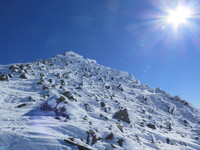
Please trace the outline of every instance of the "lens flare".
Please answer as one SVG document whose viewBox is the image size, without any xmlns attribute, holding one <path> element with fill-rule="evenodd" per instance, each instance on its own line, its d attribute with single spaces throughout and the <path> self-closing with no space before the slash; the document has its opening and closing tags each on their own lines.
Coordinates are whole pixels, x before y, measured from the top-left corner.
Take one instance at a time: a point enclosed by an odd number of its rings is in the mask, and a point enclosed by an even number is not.
<svg viewBox="0 0 200 150">
<path fill-rule="evenodd" d="M 187 7 L 186 7 L 183 6 L 179 7 L 174 10 L 169 10 L 168 15 L 166 18 L 166 21 L 171 24 L 177 29 L 181 24 L 186 24 L 188 19 L 191 18 L 192 14 L 192 11 Z"/>
</svg>

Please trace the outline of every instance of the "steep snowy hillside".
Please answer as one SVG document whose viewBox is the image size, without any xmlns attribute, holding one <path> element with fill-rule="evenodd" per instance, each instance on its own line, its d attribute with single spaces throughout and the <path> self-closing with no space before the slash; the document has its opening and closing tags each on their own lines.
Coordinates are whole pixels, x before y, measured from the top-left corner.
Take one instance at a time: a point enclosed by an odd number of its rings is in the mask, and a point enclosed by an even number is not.
<svg viewBox="0 0 200 150">
<path fill-rule="evenodd" d="M 22 64 L 16 64 L 5 66 L 0 66 L 0 150 L 85 150 L 149 150 L 153 149 L 170 150 L 185 150 L 200 149 L 200 111 L 184 100 L 177 96 L 172 96 L 158 88 L 154 89 L 142 84 L 130 74 L 105 67 L 97 64 L 95 60 L 88 59 L 84 59 L 79 55 L 72 52 L 68 52 L 63 55 L 58 55 L 46 60 L 42 59 L 32 63 Z"/>
</svg>

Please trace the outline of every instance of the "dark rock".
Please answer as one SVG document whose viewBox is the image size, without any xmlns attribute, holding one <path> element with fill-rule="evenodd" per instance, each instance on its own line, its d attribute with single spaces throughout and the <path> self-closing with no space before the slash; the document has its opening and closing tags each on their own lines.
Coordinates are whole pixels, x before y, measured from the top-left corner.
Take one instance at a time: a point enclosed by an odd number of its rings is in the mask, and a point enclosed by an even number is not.
<svg viewBox="0 0 200 150">
<path fill-rule="evenodd" d="M 69 119 L 70 118 L 68 114 L 62 113 L 62 117 L 67 118 L 65 119 Z"/>
<path fill-rule="evenodd" d="M 114 135 L 115 134 L 111 133 L 104 139 L 109 140 L 113 140 L 114 139 Z"/>
<path fill-rule="evenodd" d="M 71 101 L 77 101 L 69 91 L 65 91 L 67 92 L 65 92 L 61 94 L 65 96 Z"/>
<path fill-rule="evenodd" d="M 119 90 L 124 91 L 123 86 L 122 88 L 122 84 L 119 84 L 117 87 Z"/>
<path fill-rule="evenodd" d="M 117 125 L 117 126 L 121 132 L 123 132 L 123 128 L 124 129 L 122 125 L 118 124 Z"/>
<path fill-rule="evenodd" d="M 56 100 L 57 104 L 62 103 L 60 102 L 65 102 L 66 100 L 67 99 L 63 96 L 61 96 L 57 99 Z"/>
<path fill-rule="evenodd" d="M 40 73 L 40 77 L 45 77 L 45 74 L 44 73 Z"/>
<path fill-rule="evenodd" d="M 27 79 L 28 77 L 28 75 L 27 74 L 23 74 L 19 76 L 21 79 Z"/>
<path fill-rule="evenodd" d="M 122 147 L 123 145 L 124 139 L 119 139 L 117 142 L 119 145 L 120 146 Z"/>
<path fill-rule="evenodd" d="M 41 110 L 49 111 L 53 111 L 53 109 L 48 103 L 48 101 L 47 101 L 43 103 L 42 103 L 40 107 Z"/>
<path fill-rule="evenodd" d="M 13 70 L 19 68 L 15 65 L 12 65 L 8 67 L 10 68 L 8 69 Z"/>
<path fill-rule="evenodd" d="M 86 132 L 88 134 L 87 139 L 87 144 L 90 144 L 91 141 L 91 145 L 95 144 L 97 141 L 103 139 L 99 137 L 97 138 L 95 131 L 91 130 L 90 130 Z M 92 139 L 90 139 L 91 136 Z"/>
<path fill-rule="evenodd" d="M 65 106 L 60 107 L 58 108 L 60 112 L 65 112 L 66 110 Z"/>
<path fill-rule="evenodd" d="M 105 119 L 103 120 L 107 120 L 109 119 L 105 116 L 101 114 L 100 113 L 100 118 Z"/>
<path fill-rule="evenodd" d="M 143 127 L 144 127 L 144 122 L 141 122 L 140 126 Z"/>
<path fill-rule="evenodd" d="M 7 75 L 0 75 L 0 81 L 9 81 L 9 76 Z"/>
<path fill-rule="evenodd" d="M 19 108 L 23 107 L 27 105 L 28 104 L 24 103 L 17 106 L 17 108 Z"/>
<path fill-rule="evenodd" d="M 183 100 L 179 97 L 181 96 L 174 96 L 172 99 L 172 100 L 176 101 L 180 101 Z"/>
<path fill-rule="evenodd" d="M 187 120 L 182 121 L 186 124 L 189 124 Z"/>
<path fill-rule="evenodd" d="M 105 86 L 106 89 L 110 89 L 110 86 Z"/>
<path fill-rule="evenodd" d="M 43 98 L 46 98 L 44 99 L 49 98 L 49 94 L 45 94 L 44 96 L 43 94 Z"/>
<path fill-rule="evenodd" d="M 172 141 L 168 138 L 167 137 L 166 141 L 168 144 Z"/>
<path fill-rule="evenodd" d="M 87 146 L 82 145 L 78 143 L 76 143 L 73 141 L 66 139 L 64 139 L 64 143 L 65 142 L 69 144 L 77 146 L 79 150 L 92 150 L 92 149 L 87 147 Z"/>
<path fill-rule="evenodd" d="M 129 123 L 130 123 L 130 121 L 127 109 L 122 109 L 124 110 L 120 110 L 114 114 L 114 117 L 121 120 L 126 122 Z"/>
<path fill-rule="evenodd" d="M 101 107 L 105 107 L 106 104 L 103 102 L 99 103 L 101 104 Z"/>
<path fill-rule="evenodd" d="M 187 145 L 185 142 L 181 141 L 180 140 L 180 144 L 184 146 L 188 146 Z"/>
<path fill-rule="evenodd" d="M 35 101 L 30 95 L 27 99 L 30 101 Z"/>
<path fill-rule="evenodd" d="M 147 127 L 154 129 L 156 129 L 156 126 L 150 123 L 146 125 L 148 126 Z"/>
<path fill-rule="evenodd" d="M 50 82 L 48 83 L 53 83 L 53 80 L 51 79 L 47 80 Z"/>
<path fill-rule="evenodd" d="M 65 86 L 66 84 L 64 80 L 60 80 L 62 86 Z"/>
<path fill-rule="evenodd" d="M 183 120 L 183 121 L 185 125 L 185 126 L 190 127 L 191 127 L 188 121 L 187 120 Z"/>
<path fill-rule="evenodd" d="M 13 74 L 9 73 L 8 76 L 11 78 L 13 78 Z"/>
<path fill-rule="evenodd" d="M 86 111 L 92 111 L 90 109 L 90 105 L 87 103 L 85 103 L 84 106 Z"/>
<path fill-rule="evenodd" d="M 56 116 L 55 119 L 60 120 L 60 117 L 58 116 Z"/>
<path fill-rule="evenodd" d="M 42 88 L 42 90 L 46 91 L 50 90 L 50 87 L 48 86 L 43 85 Z"/>
<path fill-rule="evenodd" d="M 110 144 L 113 149 L 116 149 L 116 146 L 114 144 Z"/>
<path fill-rule="evenodd" d="M 89 118 L 86 116 L 88 115 L 84 116 L 83 120 L 87 120 Z"/>
</svg>

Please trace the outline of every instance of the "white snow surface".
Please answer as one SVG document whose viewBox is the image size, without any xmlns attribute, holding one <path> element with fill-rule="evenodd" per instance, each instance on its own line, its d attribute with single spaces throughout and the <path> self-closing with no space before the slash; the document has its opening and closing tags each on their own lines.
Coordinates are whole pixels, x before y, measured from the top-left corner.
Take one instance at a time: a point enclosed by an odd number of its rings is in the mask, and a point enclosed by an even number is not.
<svg viewBox="0 0 200 150">
<path fill-rule="evenodd" d="M 200 111 L 184 100 L 177 96 L 173 96 L 164 91 L 159 88 L 154 89 L 142 84 L 134 77 L 126 72 L 119 71 L 97 64 L 95 60 L 85 59 L 81 56 L 73 52 L 67 52 L 63 55 L 58 55 L 49 59 L 42 59 L 32 63 L 5 65 L 0 66 L 0 146 L 0 150 L 77 150 L 75 149 L 110 150 L 114 149 L 121 150 L 151 150 L 155 149 L 164 150 L 196 150 L 200 149 Z M 116 114 L 123 110 L 125 113 L 120 117 Z M 7 80 L 3 81 L 2 76 L 6 76 Z"/>
</svg>

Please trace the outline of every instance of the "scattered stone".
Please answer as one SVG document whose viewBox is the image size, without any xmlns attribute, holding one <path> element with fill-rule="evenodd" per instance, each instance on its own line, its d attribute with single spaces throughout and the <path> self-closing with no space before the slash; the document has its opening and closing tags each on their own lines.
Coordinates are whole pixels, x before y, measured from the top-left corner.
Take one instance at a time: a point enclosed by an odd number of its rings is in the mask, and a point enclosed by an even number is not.
<svg viewBox="0 0 200 150">
<path fill-rule="evenodd" d="M 63 96 L 61 96 L 57 99 L 56 100 L 57 104 L 62 103 L 60 102 L 65 102 L 66 100 L 67 99 Z"/>
<path fill-rule="evenodd" d="M 10 73 L 8 74 L 9 78 L 13 78 L 13 74 Z"/>
<path fill-rule="evenodd" d="M 48 103 L 48 101 L 47 101 L 43 103 L 42 102 L 40 109 L 46 111 L 53 111 L 53 109 Z"/>
<path fill-rule="evenodd" d="M 188 121 L 187 120 L 183 120 L 183 121 L 185 125 L 185 126 L 190 127 L 191 127 Z"/>
<path fill-rule="evenodd" d="M 180 144 L 184 146 L 188 146 L 187 145 L 185 142 L 181 141 L 180 140 Z"/>
<path fill-rule="evenodd" d="M 186 124 L 189 124 L 187 120 L 182 121 Z"/>
<path fill-rule="evenodd" d="M 50 89 L 50 87 L 48 86 L 43 85 L 42 88 L 42 90 L 47 91 L 51 90 Z"/>
<path fill-rule="evenodd" d="M 28 79 L 28 75 L 27 74 L 23 74 L 19 76 L 21 79 Z"/>
<path fill-rule="evenodd" d="M 85 103 L 84 106 L 86 111 L 91 111 L 90 106 L 88 103 Z"/>
<path fill-rule="evenodd" d="M 117 87 L 119 90 L 124 91 L 123 86 L 122 88 L 122 84 L 119 84 Z"/>
<path fill-rule="evenodd" d="M 87 144 L 90 144 L 91 142 L 91 145 L 95 144 L 98 140 L 102 140 L 103 139 L 99 137 L 97 138 L 95 131 L 91 130 L 85 132 L 88 134 L 87 139 Z M 90 139 L 91 136 L 92 139 Z"/>
<path fill-rule="evenodd" d="M 110 89 L 110 86 L 105 86 L 106 89 Z"/>
<path fill-rule="evenodd" d="M 77 101 L 69 91 L 65 91 L 67 92 L 65 92 L 61 94 L 65 96 L 71 101 Z"/>
<path fill-rule="evenodd" d="M 50 82 L 48 83 L 53 83 L 53 80 L 51 79 L 47 80 Z"/>
<path fill-rule="evenodd" d="M 40 73 L 40 77 L 45 77 L 45 74 L 44 73 Z"/>
<path fill-rule="evenodd" d="M 131 122 L 129 118 L 129 117 L 127 109 L 122 109 L 124 110 L 120 110 L 114 114 L 114 117 L 121 120 L 126 122 L 129 123 Z"/>
<path fill-rule="evenodd" d="M 110 144 L 113 149 L 116 149 L 116 146 L 114 144 Z"/>
<path fill-rule="evenodd" d="M 17 106 L 17 108 L 19 108 L 23 107 L 27 105 L 28 104 L 24 103 Z"/>
<path fill-rule="evenodd" d="M 60 117 L 58 116 L 56 116 L 55 119 L 60 120 Z"/>
<path fill-rule="evenodd" d="M 166 140 L 166 141 L 168 145 L 171 141 L 168 137 Z"/>
<path fill-rule="evenodd" d="M 35 101 L 30 95 L 27 99 L 30 101 L 36 102 Z"/>
<path fill-rule="evenodd" d="M 100 118 L 105 119 L 103 120 L 107 120 L 109 119 L 105 116 L 101 114 L 100 113 Z"/>
<path fill-rule="evenodd" d="M 114 135 L 115 134 L 111 133 L 104 139 L 109 140 L 113 140 L 114 139 Z"/>
<path fill-rule="evenodd" d="M 65 113 L 62 113 L 62 115 L 60 115 L 66 119 L 70 119 L 69 115 Z"/>
<path fill-rule="evenodd" d="M 122 133 L 124 129 L 122 125 L 118 124 L 117 125 L 117 126 Z"/>
<path fill-rule="evenodd" d="M 150 123 L 146 125 L 148 126 L 147 127 L 154 129 L 156 129 L 156 126 Z"/>
<path fill-rule="evenodd" d="M 9 81 L 9 76 L 7 75 L 0 75 L 0 81 Z"/>
<path fill-rule="evenodd" d="M 87 146 L 82 145 L 78 143 L 76 143 L 73 141 L 66 139 L 64 139 L 64 143 L 65 142 L 69 144 L 77 146 L 79 150 L 92 150 L 92 149 L 87 147 Z"/>
<path fill-rule="evenodd" d="M 88 120 L 88 118 L 86 114 L 83 119 L 84 120 Z"/>
<path fill-rule="evenodd" d="M 120 146 L 122 147 L 123 145 L 124 139 L 119 139 L 117 142 L 119 145 Z"/>
<path fill-rule="evenodd" d="M 9 66 L 10 71 L 11 70 L 14 70 L 18 68 L 16 65 L 13 65 Z"/>
<path fill-rule="evenodd" d="M 66 86 L 66 82 L 64 80 L 60 80 L 62 86 Z"/>
<path fill-rule="evenodd" d="M 105 107 L 107 105 L 103 102 L 100 103 L 101 107 Z"/>
</svg>

